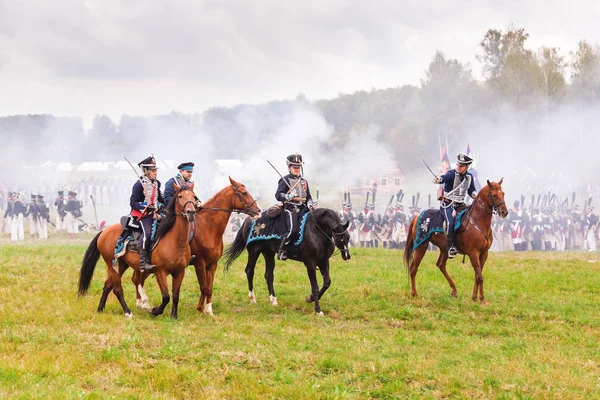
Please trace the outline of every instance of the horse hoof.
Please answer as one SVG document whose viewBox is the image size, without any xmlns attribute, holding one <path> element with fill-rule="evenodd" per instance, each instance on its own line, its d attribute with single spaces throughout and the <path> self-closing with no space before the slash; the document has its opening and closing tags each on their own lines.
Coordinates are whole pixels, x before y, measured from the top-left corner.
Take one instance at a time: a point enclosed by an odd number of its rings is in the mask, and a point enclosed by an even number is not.
<svg viewBox="0 0 600 400">
<path fill-rule="evenodd" d="M 314 300 L 313 295 L 311 294 L 309 295 L 307 295 L 306 298 L 306 302 L 308 303 L 312 303 Z"/>
<path fill-rule="evenodd" d="M 321 311 L 315 313 L 317 314 L 315 315 L 320 316 L 324 316 L 324 313 Z"/>
<path fill-rule="evenodd" d="M 458 298 L 458 293 L 455 291 L 453 291 L 451 295 L 451 296 L 456 298 L 457 296 Z"/>
<path fill-rule="evenodd" d="M 486 300 L 481 300 L 480 305 L 483 306 L 487 306 L 488 304 Z"/>
<path fill-rule="evenodd" d="M 153 308 L 152 308 L 150 312 L 153 316 L 157 316 L 163 313 L 161 312 L 159 307 L 155 307 Z"/>
<path fill-rule="evenodd" d="M 126 313 L 125 316 L 126 318 L 131 319 L 133 316 L 133 314 L 131 313 Z"/>
<path fill-rule="evenodd" d="M 276 297 L 272 296 L 269 297 L 270 304 L 274 306 L 278 306 L 278 303 Z"/>
</svg>

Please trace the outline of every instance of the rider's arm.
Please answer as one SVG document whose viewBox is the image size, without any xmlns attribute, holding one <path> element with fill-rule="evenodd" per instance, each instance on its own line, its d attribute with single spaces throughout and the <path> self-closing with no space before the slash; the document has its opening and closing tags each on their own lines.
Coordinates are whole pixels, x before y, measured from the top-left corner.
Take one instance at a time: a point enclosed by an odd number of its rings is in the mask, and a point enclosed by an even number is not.
<svg viewBox="0 0 600 400">
<path fill-rule="evenodd" d="M 130 199 L 130 204 L 131 208 L 135 210 L 142 211 L 146 208 L 146 204 L 143 204 L 145 199 L 141 182 L 137 181 L 132 188 L 132 193 Z"/>
<path fill-rule="evenodd" d="M 288 188 L 289 189 L 284 180 L 286 178 L 281 178 L 278 183 L 278 186 L 275 195 L 276 200 L 280 201 L 284 201 L 289 200 L 288 192 Z"/>
</svg>

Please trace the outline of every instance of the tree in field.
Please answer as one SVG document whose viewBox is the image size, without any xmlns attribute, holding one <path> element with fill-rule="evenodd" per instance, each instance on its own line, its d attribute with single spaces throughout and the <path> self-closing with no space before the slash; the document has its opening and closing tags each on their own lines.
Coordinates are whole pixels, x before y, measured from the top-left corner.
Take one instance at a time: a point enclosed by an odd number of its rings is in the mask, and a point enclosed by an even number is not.
<svg viewBox="0 0 600 400">
<path fill-rule="evenodd" d="M 579 42 L 577 49 L 571 53 L 571 70 L 572 90 L 579 99 L 590 101 L 598 100 L 600 89 L 600 48 L 596 45 L 592 45 L 585 40 Z"/>
<path fill-rule="evenodd" d="M 557 101 L 564 93 L 566 88 L 565 71 L 567 64 L 563 56 L 560 55 L 558 48 L 547 47 L 543 46 L 538 51 L 536 56 L 541 76 L 541 86 L 540 90 L 544 100 L 545 111 L 548 111 L 550 101 Z"/>
</svg>

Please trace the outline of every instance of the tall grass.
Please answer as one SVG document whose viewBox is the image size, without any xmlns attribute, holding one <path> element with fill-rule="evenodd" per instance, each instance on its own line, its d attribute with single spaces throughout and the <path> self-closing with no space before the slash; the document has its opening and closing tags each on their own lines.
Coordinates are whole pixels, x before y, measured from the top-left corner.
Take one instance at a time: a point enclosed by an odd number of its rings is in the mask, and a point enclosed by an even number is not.
<svg viewBox="0 0 600 400">
<path fill-rule="evenodd" d="M 249 305 L 243 257 L 235 262 L 228 273 L 217 272 L 214 296 L 214 318 L 196 312 L 199 292 L 193 268 L 188 269 L 181 295 L 178 321 L 170 320 L 168 314 L 155 318 L 142 311 L 134 311 L 134 319 L 126 319 L 112 293 L 103 314 L 95 313 L 106 274 L 104 265 L 99 262 L 88 296 L 76 298 L 80 262 L 87 245 L 83 239 L 73 245 L 61 240 L 50 244 L 1 245 L 0 259 L 0 397 L 5 398 L 348 398 L 600 398 L 599 314 L 600 260 L 585 253 L 492 253 L 484 270 L 487 307 L 472 301 L 473 269 L 453 259 L 448 268 L 458 287 L 459 298 L 452 298 L 445 279 L 434 264 L 436 255 L 428 253 L 417 276 L 420 298 L 412 299 L 406 273 L 401 264 L 401 251 L 354 249 L 351 262 L 332 261 L 332 286 L 321 299 L 325 317 L 314 316 L 313 305 L 303 302 L 310 289 L 304 265 L 294 262 L 276 262 L 275 285 L 279 306 L 271 307 L 262 275 L 264 264 L 258 267 L 254 285 L 259 304 Z M 130 270 L 124 276 L 125 297 L 131 308 L 136 304 Z M 152 305 L 158 304 L 161 296 L 152 278 L 146 285 Z"/>
</svg>

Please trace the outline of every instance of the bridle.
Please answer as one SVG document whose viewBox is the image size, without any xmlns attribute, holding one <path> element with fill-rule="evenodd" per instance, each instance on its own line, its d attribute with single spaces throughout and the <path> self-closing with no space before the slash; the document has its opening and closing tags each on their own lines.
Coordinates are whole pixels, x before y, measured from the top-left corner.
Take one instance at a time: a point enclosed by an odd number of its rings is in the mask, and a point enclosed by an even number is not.
<svg viewBox="0 0 600 400">
<path fill-rule="evenodd" d="M 490 187 L 488 191 L 488 195 L 491 203 L 493 203 L 491 207 L 484 203 L 478 198 L 477 203 L 480 206 L 485 210 L 490 213 L 494 214 L 498 214 L 499 212 L 499 207 L 506 204 L 503 200 L 501 203 L 496 204 L 492 195 L 492 188 Z"/>
<path fill-rule="evenodd" d="M 252 210 L 252 206 L 257 202 L 253 199 L 253 203 L 247 203 L 238 189 L 244 184 L 239 184 L 236 186 L 232 185 L 234 192 L 239 199 L 243 203 L 244 207 L 243 209 L 236 208 L 234 207 L 235 203 L 235 199 L 233 199 L 233 203 L 230 209 L 227 209 L 215 207 L 207 207 L 203 205 L 198 208 L 203 209 L 214 211 L 234 212 L 247 214 L 251 216 L 257 215 L 257 213 Z"/>
<path fill-rule="evenodd" d="M 338 237 L 343 236 L 346 232 L 347 234 L 347 229 L 341 232 L 335 232 L 333 227 L 331 230 L 333 235 L 328 235 L 319 225 L 317 221 L 313 215 L 313 221 L 315 225 L 318 229 L 328 240 L 334 244 L 334 251 L 331 256 L 332 257 L 336 255 L 341 253 L 342 250 L 338 248 L 337 243 L 336 245 L 335 237 Z M 343 249 L 346 250 L 348 249 Z"/>
</svg>

